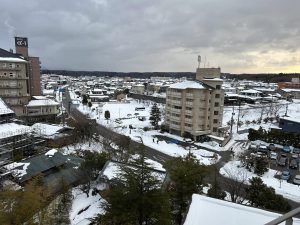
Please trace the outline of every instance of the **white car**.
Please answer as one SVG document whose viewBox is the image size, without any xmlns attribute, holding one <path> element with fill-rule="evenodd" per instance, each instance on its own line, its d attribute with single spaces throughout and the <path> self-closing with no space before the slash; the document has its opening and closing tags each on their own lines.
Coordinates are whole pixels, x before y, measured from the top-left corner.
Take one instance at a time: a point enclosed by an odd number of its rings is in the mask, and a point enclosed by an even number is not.
<svg viewBox="0 0 300 225">
<path fill-rule="evenodd" d="M 275 152 L 271 152 L 270 155 L 270 159 L 273 160 L 277 160 L 277 156 L 279 155 Z"/>
</svg>

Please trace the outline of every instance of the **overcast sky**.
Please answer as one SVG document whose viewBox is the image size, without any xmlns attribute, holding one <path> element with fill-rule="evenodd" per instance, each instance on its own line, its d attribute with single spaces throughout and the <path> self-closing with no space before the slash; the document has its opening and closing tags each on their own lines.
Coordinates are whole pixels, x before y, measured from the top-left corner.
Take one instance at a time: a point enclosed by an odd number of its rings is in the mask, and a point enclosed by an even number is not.
<svg viewBox="0 0 300 225">
<path fill-rule="evenodd" d="M 40 56 L 43 68 L 52 69 L 119 71 L 129 72 L 134 71 L 179 71 L 194 72 L 197 66 L 197 54 L 202 56 L 202 67 L 206 56 L 206 66 L 221 67 L 222 72 L 243 73 L 268 72 L 300 72 L 300 0 L 295 0 L 0 0 L 0 47 L 5 49 L 14 48 L 14 36 L 29 37 L 29 51 L 31 55 Z"/>
</svg>

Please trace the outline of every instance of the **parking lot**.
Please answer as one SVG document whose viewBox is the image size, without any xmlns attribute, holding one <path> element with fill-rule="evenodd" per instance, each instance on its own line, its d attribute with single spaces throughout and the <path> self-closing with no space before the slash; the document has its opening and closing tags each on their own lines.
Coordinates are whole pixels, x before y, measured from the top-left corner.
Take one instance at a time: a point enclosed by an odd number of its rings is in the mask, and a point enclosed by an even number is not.
<svg viewBox="0 0 300 225">
<path fill-rule="evenodd" d="M 293 181 L 296 175 L 300 175 L 300 171 L 299 164 L 300 158 L 299 154 L 300 152 L 298 148 L 294 148 L 289 146 L 280 146 L 271 144 L 269 145 L 264 145 L 260 144 L 262 145 L 250 145 L 249 149 L 256 155 L 259 157 L 266 157 L 266 161 L 268 164 L 268 168 L 278 171 L 275 176 L 277 178 L 281 180 L 286 180 L 290 183 L 293 183 Z M 288 171 L 288 174 L 287 172 L 283 171 Z M 283 174 L 281 173 L 284 172 Z"/>
</svg>

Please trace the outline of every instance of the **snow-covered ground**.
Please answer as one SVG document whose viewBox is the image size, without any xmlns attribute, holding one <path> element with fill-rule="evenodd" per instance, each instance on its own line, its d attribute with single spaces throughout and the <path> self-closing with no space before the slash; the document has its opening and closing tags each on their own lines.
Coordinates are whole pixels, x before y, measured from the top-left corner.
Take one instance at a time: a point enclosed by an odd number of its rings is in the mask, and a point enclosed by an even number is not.
<svg viewBox="0 0 300 225">
<path fill-rule="evenodd" d="M 94 104 L 91 108 L 81 105 L 77 108 L 91 118 L 96 119 L 98 123 L 108 127 L 119 133 L 129 136 L 133 140 L 141 142 L 142 141 L 145 145 L 155 149 L 171 156 L 186 156 L 190 151 L 177 144 L 169 143 L 165 141 L 159 141 L 157 144 L 157 139 L 153 137 L 159 135 L 175 139 L 180 141 L 184 141 L 182 137 L 165 133 L 161 133 L 155 130 L 147 131 L 142 130 L 145 127 L 152 127 L 149 120 L 151 108 L 154 103 L 150 101 L 142 101 L 132 100 L 128 103 L 105 103 L 104 105 L 100 104 Z M 210 165 L 217 162 L 220 158 L 218 154 L 202 149 L 200 144 L 200 148 L 194 148 L 190 150 L 199 160 L 202 163 L 206 165 Z M 213 150 L 220 150 L 219 148 L 215 148 L 216 143 L 212 143 L 212 145 L 208 144 L 204 146 Z M 108 120 L 104 119 L 104 114 L 107 109 L 110 113 L 110 119 Z M 137 118 L 141 116 L 147 117 L 145 121 L 142 121 Z M 138 112 L 134 109 L 144 107 L 146 109 Z M 163 104 L 157 104 L 161 111 L 163 111 Z M 134 129 L 129 129 L 129 125 L 132 125 Z"/>
<path fill-rule="evenodd" d="M 101 201 L 103 201 L 103 199 L 97 194 L 93 196 L 91 192 L 93 191 L 91 190 L 90 189 L 89 197 L 78 188 L 73 188 L 72 191 L 73 200 L 72 203 L 72 207 L 69 214 L 70 217 L 71 225 L 86 225 L 90 224 L 90 223 L 89 219 L 93 218 L 99 214 L 103 213 L 103 211 L 101 207 Z"/>
<path fill-rule="evenodd" d="M 281 181 L 273 176 L 278 175 L 279 172 L 275 170 L 269 169 L 261 178 L 266 185 L 274 188 L 276 193 L 282 195 L 286 198 L 290 199 L 297 202 L 300 202 L 300 186 L 289 183 L 287 181 L 281 180 Z M 240 161 L 231 161 L 227 163 L 220 170 L 220 174 L 227 177 L 235 177 L 238 179 L 245 179 L 249 180 L 253 177 L 258 177 L 253 172 L 249 172 L 246 168 L 242 167 Z"/>
</svg>

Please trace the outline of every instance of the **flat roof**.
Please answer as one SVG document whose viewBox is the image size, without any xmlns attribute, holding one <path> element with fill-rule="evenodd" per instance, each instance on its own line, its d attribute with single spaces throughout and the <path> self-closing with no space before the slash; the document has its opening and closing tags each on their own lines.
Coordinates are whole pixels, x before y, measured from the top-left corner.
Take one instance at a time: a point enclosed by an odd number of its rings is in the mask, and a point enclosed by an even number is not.
<svg viewBox="0 0 300 225">
<path fill-rule="evenodd" d="M 191 203 L 184 225 L 200 225 L 198 224 L 215 225 L 225 224 L 228 225 L 244 225 L 265 224 L 281 216 L 281 214 L 271 212 L 235 203 L 203 196 L 204 195 L 193 194 Z M 293 217 L 293 224 L 300 224 L 300 220 Z"/>
</svg>

